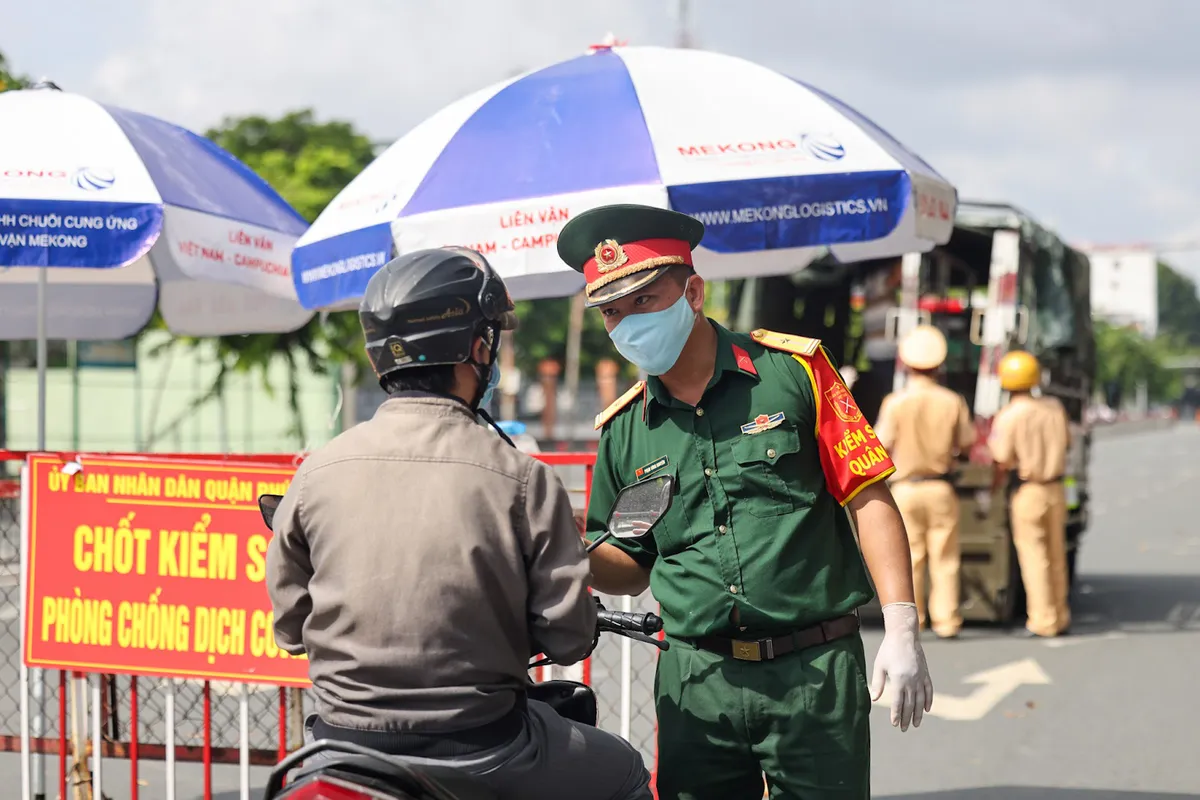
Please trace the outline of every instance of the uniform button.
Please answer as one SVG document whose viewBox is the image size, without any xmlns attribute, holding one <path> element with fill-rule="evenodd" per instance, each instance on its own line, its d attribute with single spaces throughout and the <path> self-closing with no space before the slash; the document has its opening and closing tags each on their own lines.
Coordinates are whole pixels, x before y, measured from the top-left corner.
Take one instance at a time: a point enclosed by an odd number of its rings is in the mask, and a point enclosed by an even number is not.
<svg viewBox="0 0 1200 800">
<path fill-rule="evenodd" d="M 695 414 L 696 412 L 696 416 L 701 417 L 704 415 L 704 410 L 701 408 L 697 408 Z"/>
<path fill-rule="evenodd" d="M 767 458 L 774 458 L 776 455 L 776 450 L 772 448 L 771 448 L 766 451 Z"/>
<path fill-rule="evenodd" d="M 705 468 L 704 473 L 706 477 L 711 477 L 713 473 L 711 468 Z"/>
<path fill-rule="evenodd" d="M 718 532 L 721 534 L 725 534 L 727 531 L 727 526 L 723 524 L 718 526 Z"/>
<path fill-rule="evenodd" d="M 731 585 L 729 588 L 730 592 L 735 594 L 739 591 L 738 590 L 736 585 Z"/>
</svg>

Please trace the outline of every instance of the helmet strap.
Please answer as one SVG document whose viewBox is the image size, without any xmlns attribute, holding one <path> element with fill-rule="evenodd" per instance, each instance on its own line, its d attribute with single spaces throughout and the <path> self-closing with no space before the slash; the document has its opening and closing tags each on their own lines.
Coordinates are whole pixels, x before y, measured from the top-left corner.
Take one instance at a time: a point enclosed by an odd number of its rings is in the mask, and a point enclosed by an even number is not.
<svg viewBox="0 0 1200 800">
<path fill-rule="evenodd" d="M 489 382 L 492 370 L 496 368 L 500 339 L 499 330 L 493 325 L 488 325 L 486 329 L 491 331 L 490 360 L 488 364 L 481 364 L 473 360 L 469 362 L 473 367 L 477 377 L 477 387 L 470 405 L 477 413 L 481 413 L 480 404 Z M 484 414 L 485 418 L 491 420 Z"/>
<path fill-rule="evenodd" d="M 487 412 L 481 408 L 475 411 L 482 418 L 498 433 L 501 438 L 511 446 L 516 448 L 515 444 L 508 435 L 504 432 Z"/>
</svg>

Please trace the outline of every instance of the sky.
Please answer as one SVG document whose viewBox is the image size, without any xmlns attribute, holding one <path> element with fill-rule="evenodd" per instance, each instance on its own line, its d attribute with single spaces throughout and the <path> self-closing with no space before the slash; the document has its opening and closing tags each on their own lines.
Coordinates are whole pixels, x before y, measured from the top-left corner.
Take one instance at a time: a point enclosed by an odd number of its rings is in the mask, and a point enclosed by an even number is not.
<svg viewBox="0 0 1200 800">
<path fill-rule="evenodd" d="M 817 86 L 855 107 L 925 158 L 958 188 L 960 198 L 1012 202 L 1075 243 L 1190 243 L 1194 251 L 1163 255 L 1200 280 L 1200 125 L 1200 3 L 1189 0 L 904 0 L 691 0 L 692 46 L 744 57 Z M 348 119 L 377 141 L 391 142 L 446 104 L 513 74 L 575 56 L 610 32 L 631 44 L 673 45 L 678 30 L 676 0 L 143 0 L 37 0 L 0 0 L 0 48 L 17 71 L 53 78 L 63 88 L 202 130 L 231 115 L 313 108 L 320 119 Z"/>
</svg>

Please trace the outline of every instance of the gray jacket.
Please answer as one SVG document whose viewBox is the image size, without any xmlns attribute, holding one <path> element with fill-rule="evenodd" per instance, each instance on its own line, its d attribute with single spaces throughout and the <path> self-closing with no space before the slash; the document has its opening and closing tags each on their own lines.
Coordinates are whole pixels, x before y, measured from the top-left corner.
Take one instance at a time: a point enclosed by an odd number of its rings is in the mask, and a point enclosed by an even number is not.
<svg viewBox="0 0 1200 800">
<path fill-rule="evenodd" d="M 330 725 L 360 729 L 441 733 L 464 730 L 495 721 L 511 711 L 526 682 L 528 657 L 541 651 L 567 665 L 583 658 L 593 639 L 597 609 L 588 592 L 590 570 L 567 493 L 551 468 L 516 450 L 478 424 L 466 406 L 454 400 L 424 395 L 385 400 L 373 418 L 341 434 L 302 462 L 278 510 L 267 555 L 267 583 L 273 607 L 276 640 L 288 653 L 308 655 L 318 715 Z"/>
</svg>

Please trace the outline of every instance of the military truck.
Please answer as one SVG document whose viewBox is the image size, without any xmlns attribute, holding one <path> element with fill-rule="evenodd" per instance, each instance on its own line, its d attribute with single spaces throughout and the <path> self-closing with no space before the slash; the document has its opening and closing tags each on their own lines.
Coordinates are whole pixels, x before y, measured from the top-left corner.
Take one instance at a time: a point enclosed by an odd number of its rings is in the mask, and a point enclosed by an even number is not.
<svg viewBox="0 0 1200 800">
<path fill-rule="evenodd" d="M 986 445 L 992 418 L 1007 400 L 997 377 L 998 360 L 1011 349 L 1026 349 L 1038 356 L 1043 368 L 1043 392 L 1061 398 L 1072 421 L 1073 439 L 1066 479 L 1068 498 L 1068 561 L 1072 581 L 1089 510 L 1087 471 L 1091 443 L 1084 422 L 1096 370 L 1090 307 L 1089 265 L 1087 258 L 1019 208 L 1003 203 L 963 202 L 957 212 L 955 229 L 949 243 L 928 253 L 852 264 L 821 260 L 790 277 L 745 280 L 730 288 L 730 323 L 739 330 L 761 327 L 821 338 L 842 365 L 865 417 L 874 422 L 884 395 L 903 386 L 907 375 L 896 359 L 896 343 L 913 325 L 933 323 L 947 336 L 948 352 L 943 378 L 946 385 L 963 394 L 974 413 L 978 441 L 954 478 L 961 502 L 962 610 L 966 620 L 1008 623 L 1024 619 L 1024 595 L 1002 492 L 992 497 L 990 513 L 982 514 L 977 493 L 990 493 L 993 469 Z"/>
</svg>

